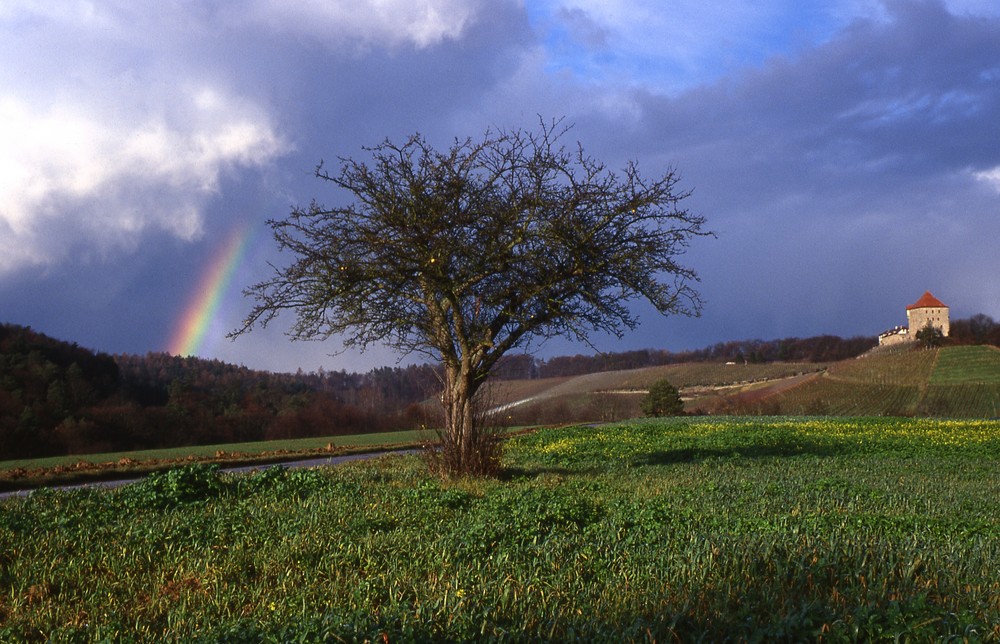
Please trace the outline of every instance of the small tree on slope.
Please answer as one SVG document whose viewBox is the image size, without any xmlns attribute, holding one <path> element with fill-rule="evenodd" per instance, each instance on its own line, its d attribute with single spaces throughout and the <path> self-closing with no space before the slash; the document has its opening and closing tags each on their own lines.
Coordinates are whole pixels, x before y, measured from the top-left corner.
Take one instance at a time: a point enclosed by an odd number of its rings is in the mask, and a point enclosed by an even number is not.
<svg viewBox="0 0 1000 644">
<path fill-rule="evenodd" d="M 704 220 L 679 207 L 687 193 L 677 191 L 677 175 L 671 170 L 655 181 L 642 178 L 634 162 L 616 174 L 585 154 L 580 146 L 568 150 L 559 143 L 566 130 L 556 120 L 533 131 L 488 131 L 481 140 L 456 141 L 448 150 L 438 151 L 416 134 L 400 145 L 387 141 L 366 150 L 372 156 L 368 163 L 342 157 L 339 171 L 330 174 L 321 163 L 315 175 L 352 195 L 351 205 L 329 208 L 314 202 L 305 208 L 294 208 L 287 219 L 268 221 L 280 249 L 291 253 L 294 261 L 245 291 L 256 303 L 235 336 L 268 323 L 281 311 L 293 309 L 297 318 L 289 333 L 295 339 L 324 339 L 337 334 L 348 348 L 382 343 L 402 353 L 420 353 L 442 363 L 446 445 L 458 452 L 446 460 L 451 474 L 483 474 L 496 459 L 485 458 L 473 400 L 499 358 L 511 349 L 558 335 L 586 340 L 590 332 L 621 333 L 638 325 L 628 303 L 645 298 L 662 314 L 698 315 L 702 302 L 693 287 L 697 273 L 677 262 L 694 236 L 703 235 Z"/>
<path fill-rule="evenodd" d="M 641 410 L 646 416 L 655 417 L 679 415 L 683 413 L 683 402 L 679 394 L 679 390 L 665 378 L 656 382 L 651 386 L 647 395 L 643 400 Z"/>
</svg>

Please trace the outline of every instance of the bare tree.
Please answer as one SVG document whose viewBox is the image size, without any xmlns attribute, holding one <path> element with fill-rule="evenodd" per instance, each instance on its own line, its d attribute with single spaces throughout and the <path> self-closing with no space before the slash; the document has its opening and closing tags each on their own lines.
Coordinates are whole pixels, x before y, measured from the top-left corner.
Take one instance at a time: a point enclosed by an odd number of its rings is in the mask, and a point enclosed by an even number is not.
<svg viewBox="0 0 1000 644">
<path fill-rule="evenodd" d="M 451 474 L 478 474 L 495 458 L 483 458 L 475 411 L 474 398 L 500 357 L 512 349 L 558 335 L 586 341 L 593 331 L 620 335 L 639 323 L 629 306 L 631 300 L 646 299 L 662 314 L 698 315 L 701 305 L 694 271 L 677 263 L 693 236 L 712 234 L 701 230 L 705 220 L 679 207 L 689 193 L 677 190 L 678 177 L 672 169 L 656 180 L 646 181 L 633 161 L 617 174 L 584 153 L 580 145 L 567 149 L 561 142 L 568 129 L 557 121 L 541 123 L 537 131 L 487 131 L 482 140 L 458 140 L 446 151 L 435 150 L 418 134 L 399 145 L 388 140 L 367 150 L 371 158 L 367 162 L 341 157 L 339 171 L 331 173 L 320 163 L 315 176 L 346 191 L 354 200 L 348 206 L 326 207 L 314 201 L 306 208 L 294 208 L 286 219 L 268 221 L 279 247 L 294 257 L 288 266 L 276 267 L 273 277 L 246 290 L 256 303 L 235 336 L 266 324 L 282 311 L 293 310 L 297 318 L 289 333 L 294 339 L 324 339 L 337 334 L 348 348 L 382 343 L 402 353 L 421 353 L 442 364 L 446 444 L 458 452 L 446 459 Z"/>
</svg>

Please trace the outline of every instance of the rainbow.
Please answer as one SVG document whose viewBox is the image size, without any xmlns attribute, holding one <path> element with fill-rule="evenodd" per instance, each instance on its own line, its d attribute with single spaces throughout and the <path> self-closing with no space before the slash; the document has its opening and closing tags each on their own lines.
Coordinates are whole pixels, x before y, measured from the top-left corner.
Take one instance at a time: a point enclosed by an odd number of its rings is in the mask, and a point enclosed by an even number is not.
<svg viewBox="0 0 1000 644">
<path fill-rule="evenodd" d="M 220 248 L 198 282 L 196 291 L 179 319 L 169 342 L 168 352 L 173 355 L 194 356 L 201 350 L 207 332 L 215 319 L 218 309 L 236 270 L 243 260 L 250 243 L 253 230 L 249 227 L 243 227 L 233 232 Z"/>
</svg>

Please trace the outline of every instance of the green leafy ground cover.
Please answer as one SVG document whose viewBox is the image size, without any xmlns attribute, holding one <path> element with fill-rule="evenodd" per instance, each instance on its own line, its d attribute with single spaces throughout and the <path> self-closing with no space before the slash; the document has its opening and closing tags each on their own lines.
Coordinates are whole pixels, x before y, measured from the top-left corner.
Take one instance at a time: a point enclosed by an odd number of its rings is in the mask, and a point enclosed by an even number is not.
<svg viewBox="0 0 1000 644">
<path fill-rule="evenodd" d="M 1000 522 L 1000 422 L 879 419 L 693 419 L 689 418 L 543 431 L 512 440 L 504 480 L 443 482 L 431 478 L 418 457 L 396 457 L 335 468 L 291 471 L 269 469 L 255 475 L 221 475 L 209 466 L 188 466 L 115 491 L 42 492 L 0 503 L 0 641 L 275 641 L 538 640 L 581 641 L 765 640 L 1000 639 Z"/>
</svg>

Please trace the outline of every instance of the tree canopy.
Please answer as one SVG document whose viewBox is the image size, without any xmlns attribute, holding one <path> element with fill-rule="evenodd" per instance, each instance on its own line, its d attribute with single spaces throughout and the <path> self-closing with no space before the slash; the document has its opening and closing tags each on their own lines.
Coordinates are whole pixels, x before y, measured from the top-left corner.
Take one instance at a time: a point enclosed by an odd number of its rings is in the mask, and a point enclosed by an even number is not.
<svg viewBox="0 0 1000 644">
<path fill-rule="evenodd" d="M 437 151 L 419 134 L 398 145 L 388 140 L 367 150 L 370 160 L 340 159 L 339 171 L 331 172 L 321 163 L 315 176 L 345 191 L 352 199 L 347 205 L 328 207 L 314 201 L 306 208 L 295 207 L 287 218 L 268 222 L 280 249 L 291 253 L 293 261 L 246 291 L 256 302 L 237 334 L 267 323 L 285 309 L 296 312 L 290 335 L 297 339 L 322 339 L 336 334 L 350 348 L 382 343 L 404 353 L 419 352 L 444 365 L 445 437 L 456 440 L 474 458 L 473 398 L 499 359 L 511 349 L 560 335 L 585 341 L 593 331 L 621 335 L 639 323 L 629 303 L 645 298 L 662 314 L 698 315 L 701 307 L 695 271 L 678 262 L 694 236 L 705 235 L 703 218 L 680 207 L 689 193 L 678 189 L 678 176 L 672 168 L 653 180 L 643 178 L 635 161 L 616 173 L 586 154 L 581 145 L 566 147 L 561 142 L 568 130 L 557 120 L 533 130 L 487 131 L 481 140 L 457 140 L 445 151 Z M 457 470 L 477 469 L 460 456 Z"/>
</svg>

